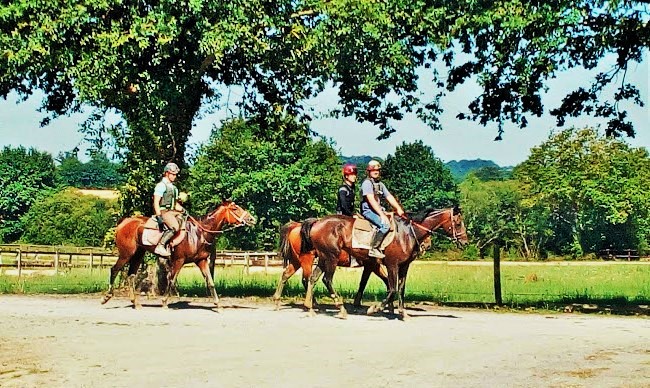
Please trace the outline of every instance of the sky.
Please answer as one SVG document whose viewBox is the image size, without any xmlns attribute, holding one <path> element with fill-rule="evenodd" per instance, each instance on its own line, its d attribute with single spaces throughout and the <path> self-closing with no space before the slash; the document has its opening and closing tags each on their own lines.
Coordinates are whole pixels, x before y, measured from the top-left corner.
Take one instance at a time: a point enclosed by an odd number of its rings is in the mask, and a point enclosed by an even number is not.
<svg viewBox="0 0 650 388">
<path fill-rule="evenodd" d="M 493 161 L 501 166 L 513 166 L 522 162 L 529 156 L 531 148 L 539 145 L 547 140 L 552 131 L 558 131 L 553 117 L 547 114 L 539 118 L 529 116 L 529 127 L 521 129 L 512 124 L 506 124 L 502 141 L 493 141 L 497 134 L 497 123 L 485 127 L 473 122 L 455 119 L 458 113 L 467 111 L 467 105 L 477 94 L 478 90 L 475 85 L 468 84 L 461 87 L 443 100 L 444 113 L 441 117 L 443 131 L 433 131 L 413 116 L 407 116 L 404 120 L 394 123 L 397 130 L 388 140 L 375 140 L 381 131 L 367 123 L 358 123 L 353 118 L 319 119 L 312 123 L 312 129 L 321 135 L 332 139 L 343 156 L 364 155 L 384 157 L 395 152 L 395 148 L 404 142 L 411 143 L 419 140 L 431 147 L 435 155 L 443 161 L 480 159 Z M 23 146 L 49 152 L 55 157 L 61 152 L 69 151 L 78 146 L 83 152 L 87 147 L 78 131 L 78 124 L 86 119 L 87 113 L 63 117 L 53 120 L 48 126 L 40 127 L 40 122 L 46 115 L 38 111 L 43 95 L 37 93 L 26 101 L 18 103 L 16 94 L 10 94 L 6 100 L 0 99 L 0 146 Z M 650 148 L 650 109 L 648 95 L 650 87 L 650 62 L 647 58 L 640 64 L 632 64 L 625 79 L 640 88 L 645 107 L 628 105 L 628 112 L 637 132 L 636 137 L 624 139 L 632 146 Z M 595 71 L 572 70 L 558 74 L 558 78 L 548 81 L 549 90 L 542 99 L 547 110 L 558 105 L 562 96 L 580 86 L 587 86 Z M 189 141 L 190 145 L 198 145 L 208 140 L 213 127 L 228 117 L 227 109 L 223 109 L 195 121 Z M 316 110 L 323 111 L 336 105 L 335 91 L 329 88 L 320 96 L 309 102 Z M 568 120 L 564 128 L 605 125 L 605 120 L 598 121 L 590 117 L 581 117 Z M 422 87 L 426 94 L 426 78 Z"/>
</svg>

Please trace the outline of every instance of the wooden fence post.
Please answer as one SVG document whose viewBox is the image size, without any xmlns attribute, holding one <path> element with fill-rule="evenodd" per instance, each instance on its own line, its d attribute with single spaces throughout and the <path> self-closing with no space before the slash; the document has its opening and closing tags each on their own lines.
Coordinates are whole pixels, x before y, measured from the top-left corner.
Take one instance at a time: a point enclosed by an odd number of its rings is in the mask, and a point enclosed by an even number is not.
<svg viewBox="0 0 650 388">
<path fill-rule="evenodd" d="M 93 269 L 93 253 L 91 249 L 90 252 L 90 271 L 92 275 Z"/>
<path fill-rule="evenodd" d="M 59 260 L 59 248 L 56 248 L 55 250 L 54 267 L 55 271 L 55 275 L 58 274 Z"/>
<path fill-rule="evenodd" d="M 493 245 L 494 272 L 494 280 L 495 300 L 497 305 L 501 306 L 502 304 L 501 282 L 500 275 L 500 250 L 501 246 L 499 242 L 495 242 Z"/>
<path fill-rule="evenodd" d="M 247 251 L 244 255 L 245 261 L 245 272 L 248 276 L 250 273 L 250 256 L 248 252 Z"/>
<path fill-rule="evenodd" d="M 18 280 L 20 281 L 22 268 L 22 256 L 20 248 L 18 248 L 17 251 L 18 255 L 17 256 L 18 276 Z"/>
<path fill-rule="evenodd" d="M 269 257 L 267 252 L 265 252 L 264 259 L 264 263 L 265 273 L 268 273 Z"/>
</svg>

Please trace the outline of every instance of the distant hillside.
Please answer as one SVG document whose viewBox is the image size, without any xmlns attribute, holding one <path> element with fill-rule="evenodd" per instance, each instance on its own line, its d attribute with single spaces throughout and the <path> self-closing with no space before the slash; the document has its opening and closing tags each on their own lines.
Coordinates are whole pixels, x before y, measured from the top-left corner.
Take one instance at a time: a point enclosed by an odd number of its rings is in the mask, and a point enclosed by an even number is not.
<svg viewBox="0 0 650 388">
<path fill-rule="evenodd" d="M 469 172 L 483 168 L 488 167 L 496 169 L 503 169 L 491 160 L 474 159 L 476 160 L 465 160 L 455 161 L 455 160 L 448 162 L 445 164 L 450 170 L 455 180 L 462 180 Z"/>
<path fill-rule="evenodd" d="M 358 166 L 362 167 L 367 165 L 369 161 L 373 159 L 382 160 L 381 158 L 374 157 L 367 155 L 362 155 L 360 156 L 342 156 L 341 159 L 343 163 L 350 163 L 355 164 Z"/>
</svg>

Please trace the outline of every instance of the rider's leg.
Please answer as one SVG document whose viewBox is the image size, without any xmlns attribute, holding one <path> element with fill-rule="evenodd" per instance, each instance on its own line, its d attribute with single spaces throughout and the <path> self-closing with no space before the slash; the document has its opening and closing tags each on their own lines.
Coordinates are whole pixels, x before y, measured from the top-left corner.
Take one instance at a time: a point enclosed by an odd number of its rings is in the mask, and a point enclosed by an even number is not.
<svg viewBox="0 0 650 388">
<path fill-rule="evenodd" d="M 390 228 L 390 224 L 383 224 L 379 215 L 371 211 L 366 211 L 362 214 L 369 221 L 377 227 L 377 229 L 375 232 L 368 255 L 372 257 L 381 258 L 386 256 L 378 249 Z"/>
<path fill-rule="evenodd" d="M 163 212 L 162 216 L 165 223 L 169 228 L 165 230 L 155 250 L 155 253 L 162 256 L 170 256 L 171 252 L 167 246 L 167 244 L 172 238 L 179 229 L 179 225 L 178 221 L 175 216 L 175 212 L 167 211 Z"/>
</svg>

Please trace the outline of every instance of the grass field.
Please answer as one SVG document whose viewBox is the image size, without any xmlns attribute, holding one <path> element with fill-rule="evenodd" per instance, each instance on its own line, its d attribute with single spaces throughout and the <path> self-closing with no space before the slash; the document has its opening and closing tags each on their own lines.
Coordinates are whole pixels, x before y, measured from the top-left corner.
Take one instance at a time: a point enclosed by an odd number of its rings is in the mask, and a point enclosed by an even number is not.
<svg viewBox="0 0 650 388">
<path fill-rule="evenodd" d="M 533 306 L 541 307 L 565 303 L 586 303 L 619 305 L 636 304 L 650 304 L 650 265 L 643 263 L 602 262 L 566 263 L 559 262 L 540 265 L 504 264 L 501 269 L 503 303 L 512 307 Z M 411 268 L 407 282 L 406 301 L 425 301 L 443 303 L 494 303 L 493 272 L 491 264 L 478 265 L 474 262 L 416 262 Z M 0 293 L 52 293 L 56 294 L 95 293 L 107 290 L 108 271 L 76 269 L 70 272 L 52 276 L 24 276 L 19 280 L 14 276 L 0 275 Z M 280 273 L 277 268 L 269 273 L 255 272 L 247 275 L 242 267 L 217 268 L 216 285 L 219 295 L 237 297 L 270 297 L 274 292 Z M 178 284 L 180 294 L 186 296 L 206 296 L 203 279 L 196 268 L 187 266 L 180 274 Z M 361 269 L 344 269 L 338 268 L 334 280 L 335 288 L 347 299 L 351 299 L 356 292 L 361 273 Z M 366 289 L 364 301 L 377 301 L 385 296 L 385 288 L 382 282 L 373 275 Z M 283 296 L 298 299 L 304 297 L 299 273 L 291 277 Z M 317 297 L 324 297 L 326 293 L 323 285 L 319 282 L 316 291 Z"/>
</svg>

